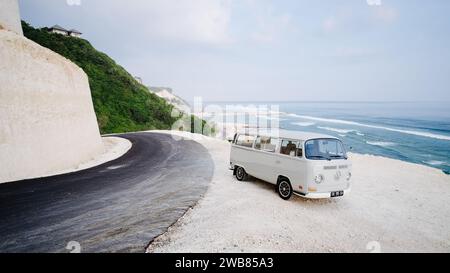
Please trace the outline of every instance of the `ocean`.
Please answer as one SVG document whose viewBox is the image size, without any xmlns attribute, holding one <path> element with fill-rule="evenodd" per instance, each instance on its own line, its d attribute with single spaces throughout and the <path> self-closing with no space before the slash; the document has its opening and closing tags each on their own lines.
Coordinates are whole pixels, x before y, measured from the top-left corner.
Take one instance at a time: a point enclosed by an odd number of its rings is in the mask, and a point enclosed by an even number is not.
<svg viewBox="0 0 450 273">
<path fill-rule="evenodd" d="M 450 103 L 446 102 L 317 102 L 279 102 L 275 103 L 230 102 L 217 105 L 240 105 L 244 107 L 251 105 L 278 105 L 279 109 L 278 119 L 280 128 L 290 130 L 316 132 L 330 135 L 340 138 L 350 152 L 377 155 L 425 165 L 440 169 L 450 175 Z"/>
</svg>

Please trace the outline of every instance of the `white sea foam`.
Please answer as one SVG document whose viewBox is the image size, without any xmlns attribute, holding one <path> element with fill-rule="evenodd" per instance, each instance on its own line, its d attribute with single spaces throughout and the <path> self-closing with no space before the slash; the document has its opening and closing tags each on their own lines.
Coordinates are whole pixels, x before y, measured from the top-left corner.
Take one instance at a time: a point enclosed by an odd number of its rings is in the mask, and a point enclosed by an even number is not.
<svg viewBox="0 0 450 273">
<path fill-rule="evenodd" d="M 347 134 L 351 132 L 352 132 L 356 131 L 352 129 L 343 129 L 328 127 L 324 127 L 318 126 L 317 128 L 330 131 L 336 132 L 342 134 Z"/>
<path fill-rule="evenodd" d="M 295 123 L 291 123 L 291 124 L 300 126 L 305 127 L 311 126 L 316 124 L 313 122 L 293 122 Z"/>
<path fill-rule="evenodd" d="M 281 112 L 281 114 L 283 114 L 287 116 L 292 117 L 301 118 L 301 116 L 296 114 L 291 113 L 287 113 Z"/>
<path fill-rule="evenodd" d="M 357 135 L 360 136 L 364 136 L 366 135 L 360 132 L 356 132 Z"/>
<path fill-rule="evenodd" d="M 387 147 L 395 146 L 398 144 L 391 142 L 375 141 L 366 141 L 367 144 L 376 146 Z"/>
<path fill-rule="evenodd" d="M 308 116 L 292 114 L 289 114 L 289 116 L 316 121 L 317 121 L 340 124 L 351 125 L 355 126 L 371 128 L 396 132 L 400 133 L 413 135 L 437 139 L 450 141 L 450 136 L 431 133 L 419 131 L 407 130 L 393 128 L 381 126 L 373 125 L 350 121 L 334 119 L 330 119 Z"/>
<path fill-rule="evenodd" d="M 424 163 L 435 166 L 441 165 L 445 165 L 447 163 L 443 161 L 431 160 L 429 161 L 424 161 Z"/>
</svg>

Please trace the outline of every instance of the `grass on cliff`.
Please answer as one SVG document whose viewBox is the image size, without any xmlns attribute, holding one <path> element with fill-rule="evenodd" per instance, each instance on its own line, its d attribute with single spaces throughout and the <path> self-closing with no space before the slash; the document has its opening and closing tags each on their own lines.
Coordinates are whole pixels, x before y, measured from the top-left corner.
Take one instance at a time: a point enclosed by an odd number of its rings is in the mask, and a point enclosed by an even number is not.
<svg viewBox="0 0 450 273">
<path fill-rule="evenodd" d="M 134 77 L 107 55 L 96 50 L 87 40 L 50 33 L 47 28 L 37 29 L 22 21 L 22 26 L 25 37 L 65 57 L 81 67 L 88 76 L 92 98 L 101 134 L 137 131 L 155 129 L 170 129 L 177 119 L 171 116 L 173 106 L 169 104 L 163 99 L 152 93 L 143 85 L 136 81 Z M 204 126 L 207 126 L 206 122 L 195 117 L 191 116 L 192 125 L 195 120 Z M 192 131 L 198 131 L 192 126 Z"/>
</svg>

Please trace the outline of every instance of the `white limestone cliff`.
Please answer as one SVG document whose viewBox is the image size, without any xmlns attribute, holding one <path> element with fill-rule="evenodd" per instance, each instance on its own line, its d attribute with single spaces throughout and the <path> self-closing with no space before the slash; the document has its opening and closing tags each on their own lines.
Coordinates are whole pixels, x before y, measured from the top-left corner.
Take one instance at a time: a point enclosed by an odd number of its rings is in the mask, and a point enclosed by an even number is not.
<svg viewBox="0 0 450 273">
<path fill-rule="evenodd" d="M 8 0 L 1 0 L 2 6 L 0 17 L 0 97 L 0 182 L 12 181 L 45 176 L 66 169 L 73 169 L 104 152 L 104 146 L 100 135 L 94 110 L 87 75 L 78 66 L 56 53 L 22 36 L 21 32 L 14 25 L 9 23 L 14 16 L 14 1 Z M 11 8 L 9 13 L 2 9 L 5 7 Z"/>
<path fill-rule="evenodd" d="M 23 35 L 23 31 L 22 31 L 20 18 L 19 7 L 17 0 L 0 0 L 0 29 L 7 30 L 11 31 L 17 33 L 15 34 Z"/>
<path fill-rule="evenodd" d="M 163 87 L 148 87 L 149 91 L 153 93 L 167 101 L 168 103 L 173 105 L 174 106 L 178 109 L 185 112 L 192 112 L 190 104 L 180 97 L 174 94 L 174 93 L 171 88 Z"/>
</svg>

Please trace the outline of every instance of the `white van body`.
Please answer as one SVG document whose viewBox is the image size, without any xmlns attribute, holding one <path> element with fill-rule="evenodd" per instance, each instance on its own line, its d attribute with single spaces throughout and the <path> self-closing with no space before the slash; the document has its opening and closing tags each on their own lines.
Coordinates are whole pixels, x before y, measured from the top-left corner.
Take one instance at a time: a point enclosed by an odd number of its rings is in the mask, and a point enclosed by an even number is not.
<svg viewBox="0 0 450 273">
<path fill-rule="evenodd" d="M 352 165 L 346 154 L 343 144 L 339 139 L 331 136 L 306 132 L 298 132 L 278 130 L 276 135 L 263 132 L 251 133 L 237 133 L 232 143 L 230 158 L 230 169 L 236 173 L 240 166 L 249 175 L 276 185 L 282 180 L 286 180 L 290 183 L 293 193 L 306 198 L 326 198 L 342 196 L 350 192 L 351 186 L 351 177 Z M 290 195 L 286 198 L 280 195 L 284 199 L 289 199 Z"/>
</svg>

